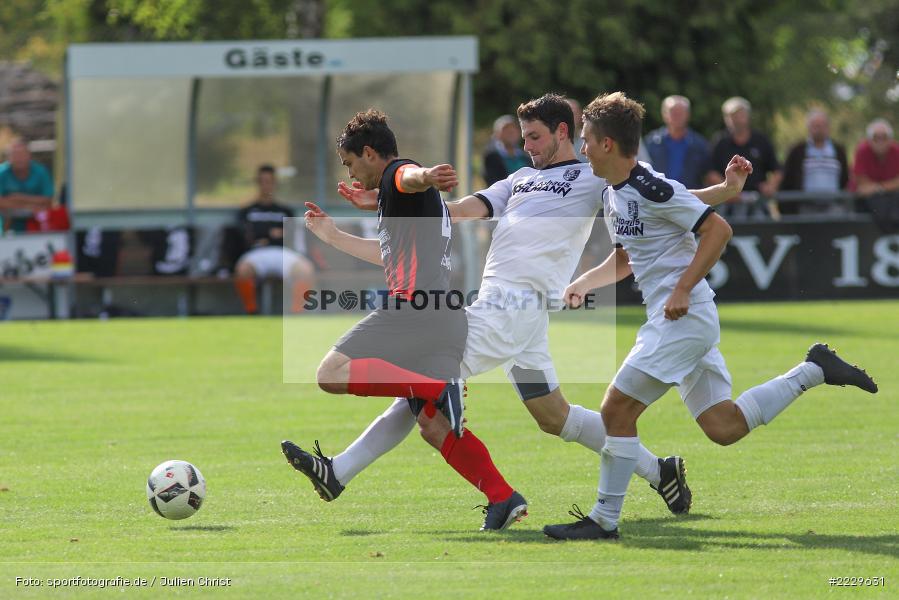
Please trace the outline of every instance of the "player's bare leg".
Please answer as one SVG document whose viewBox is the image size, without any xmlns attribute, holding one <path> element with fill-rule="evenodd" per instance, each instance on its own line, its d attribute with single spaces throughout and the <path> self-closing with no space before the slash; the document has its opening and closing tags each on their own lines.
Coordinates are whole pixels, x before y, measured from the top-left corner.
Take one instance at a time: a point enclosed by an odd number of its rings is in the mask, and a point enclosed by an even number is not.
<svg viewBox="0 0 899 600">
<path fill-rule="evenodd" d="M 316 373 L 316 379 L 319 386 L 323 391 L 334 394 L 346 394 L 350 375 L 350 357 L 334 350 L 330 350 L 321 361 Z"/>
<path fill-rule="evenodd" d="M 572 408 L 562 394 L 561 389 L 558 387 L 548 394 L 527 400 L 523 403 L 542 431 L 552 435 L 561 436 Z"/>
<path fill-rule="evenodd" d="M 738 406 L 730 400 L 726 400 L 715 405 L 703 412 L 696 420 L 700 427 L 710 440 L 720 445 L 725 446 L 732 444 L 746 436 L 750 430 L 744 417 Z"/>
</svg>

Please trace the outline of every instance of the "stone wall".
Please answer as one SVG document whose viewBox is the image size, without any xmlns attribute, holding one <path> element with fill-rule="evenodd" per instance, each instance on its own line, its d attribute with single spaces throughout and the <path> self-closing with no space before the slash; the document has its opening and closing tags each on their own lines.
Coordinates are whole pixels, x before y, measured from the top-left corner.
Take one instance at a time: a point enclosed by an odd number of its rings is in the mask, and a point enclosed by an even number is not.
<svg viewBox="0 0 899 600">
<path fill-rule="evenodd" d="M 0 128 L 35 142 L 52 142 L 56 136 L 56 112 L 60 96 L 59 86 L 52 80 L 34 69 L 27 63 L 19 63 L 0 61 Z"/>
</svg>

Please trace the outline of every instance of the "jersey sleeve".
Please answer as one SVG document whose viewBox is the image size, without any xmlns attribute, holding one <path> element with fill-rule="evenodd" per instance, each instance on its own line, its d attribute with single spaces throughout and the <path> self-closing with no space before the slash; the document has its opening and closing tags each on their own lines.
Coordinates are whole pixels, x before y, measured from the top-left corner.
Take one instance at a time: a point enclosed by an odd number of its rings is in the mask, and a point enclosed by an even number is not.
<svg viewBox="0 0 899 600">
<path fill-rule="evenodd" d="M 382 185 L 389 194 L 394 197 L 400 194 L 409 194 L 410 192 L 402 189 L 400 180 L 402 170 L 411 167 L 420 167 L 420 165 L 410 160 L 399 160 L 389 165 L 382 175 Z"/>
<path fill-rule="evenodd" d="M 406 159 L 392 162 L 385 170 L 382 175 L 379 194 L 379 209 L 383 216 L 389 217 L 401 215 L 406 216 L 413 216 L 410 212 L 415 210 L 414 204 L 406 201 L 412 195 L 399 188 L 397 181 L 400 169 L 406 166 L 421 166 L 413 161 Z"/>
<path fill-rule="evenodd" d="M 497 220 L 502 216 L 509 200 L 513 192 L 511 180 L 511 176 L 496 182 L 489 187 L 473 194 L 479 198 L 487 205 L 489 212 L 488 218 L 491 220 Z"/>
<path fill-rule="evenodd" d="M 654 207 L 660 212 L 660 216 L 687 231 L 696 232 L 702 224 L 714 210 L 705 204 L 678 182 L 671 182 L 674 192 L 667 201 L 655 204 Z"/>
</svg>

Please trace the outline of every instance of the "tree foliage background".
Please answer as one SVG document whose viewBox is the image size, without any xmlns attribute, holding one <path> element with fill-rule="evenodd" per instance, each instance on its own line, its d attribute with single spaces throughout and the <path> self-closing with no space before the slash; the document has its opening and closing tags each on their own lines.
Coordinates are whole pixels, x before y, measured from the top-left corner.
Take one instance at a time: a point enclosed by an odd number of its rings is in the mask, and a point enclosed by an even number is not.
<svg viewBox="0 0 899 600">
<path fill-rule="evenodd" d="M 676 92 L 692 98 L 695 126 L 707 135 L 720 127 L 720 103 L 731 95 L 743 95 L 753 102 L 757 126 L 777 129 L 778 139 L 805 134 L 801 114 L 811 105 L 825 105 L 835 113 L 838 130 L 857 138 L 865 122 L 876 115 L 896 121 L 899 98 L 899 0 L 643 0 L 242 0 L 3 0 L 0 4 L 0 59 L 28 60 L 49 73 L 59 75 L 66 45 L 73 42 L 102 41 L 255 39 L 475 34 L 479 38 L 481 71 L 475 79 L 477 122 L 486 126 L 497 114 L 512 112 L 520 101 L 553 89 L 587 102 L 600 91 L 621 89 L 645 102 L 648 110 L 647 129 L 660 125 L 659 106 L 665 96 Z"/>
</svg>

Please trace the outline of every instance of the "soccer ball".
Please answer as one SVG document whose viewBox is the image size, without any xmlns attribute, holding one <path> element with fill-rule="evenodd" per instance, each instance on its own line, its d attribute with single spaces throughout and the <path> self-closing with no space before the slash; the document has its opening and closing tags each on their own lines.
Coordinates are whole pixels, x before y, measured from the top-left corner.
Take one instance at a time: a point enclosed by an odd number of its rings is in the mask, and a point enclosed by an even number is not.
<svg viewBox="0 0 899 600">
<path fill-rule="evenodd" d="M 168 519 L 177 520 L 188 518 L 199 510 L 206 495 L 206 486 L 205 479 L 197 468 L 188 462 L 177 460 L 170 460 L 159 465 L 153 470 L 148 479 L 146 491 L 149 502 L 154 511 L 161 516 Z"/>
</svg>

